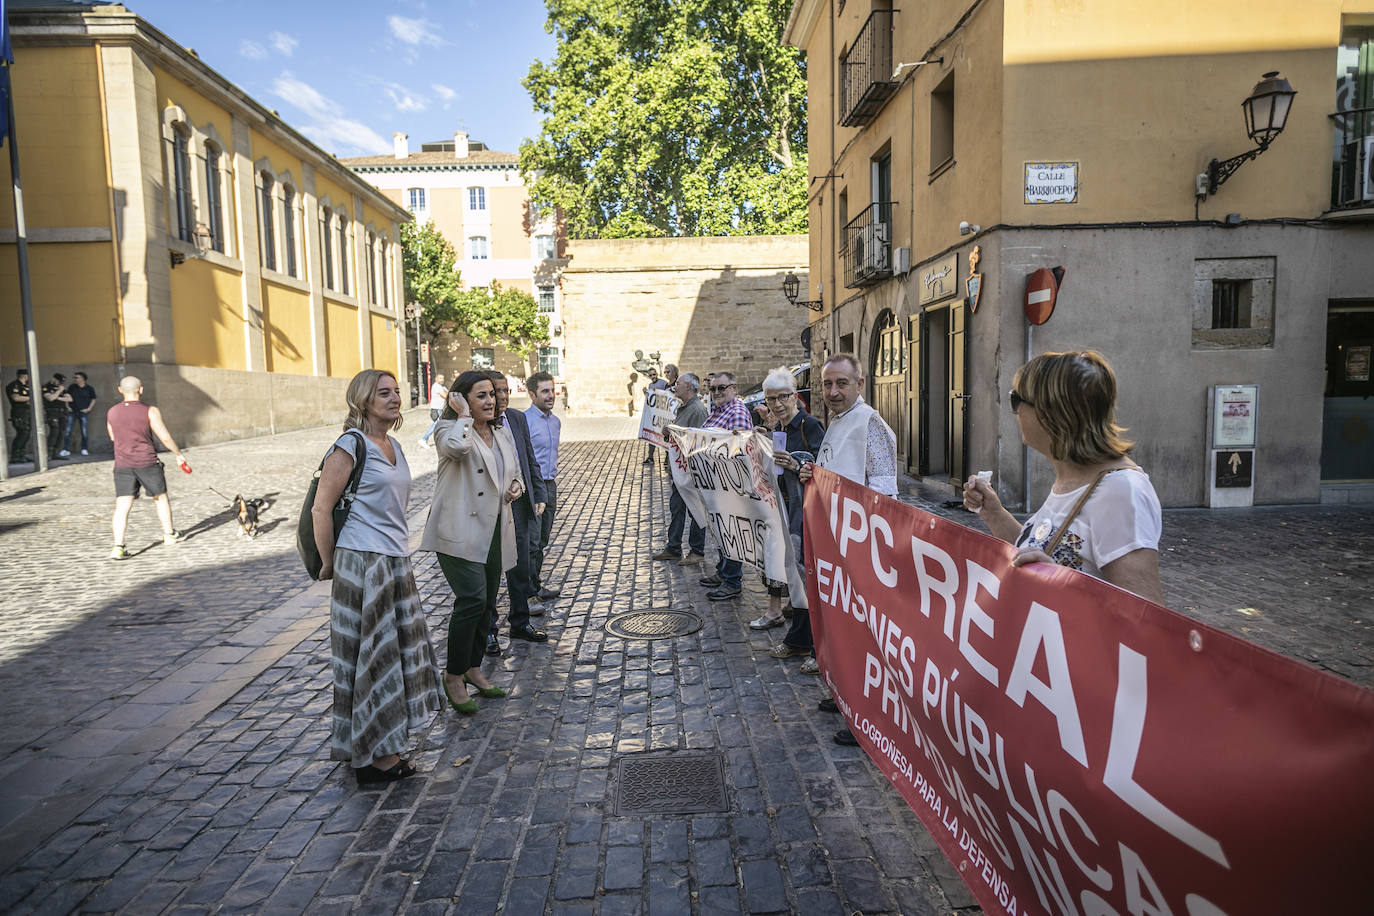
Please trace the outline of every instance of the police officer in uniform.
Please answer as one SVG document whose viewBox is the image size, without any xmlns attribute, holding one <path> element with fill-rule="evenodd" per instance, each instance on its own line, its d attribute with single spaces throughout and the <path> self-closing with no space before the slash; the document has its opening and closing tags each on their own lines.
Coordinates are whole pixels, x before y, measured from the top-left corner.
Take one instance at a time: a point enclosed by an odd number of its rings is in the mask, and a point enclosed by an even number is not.
<svg viewBox="0 0 1374 916">
<path fill-rule="evenodd" d="M 63 432 L 71 398 L 66 392 L 65 376 L 61 373 L 54 373 L 49 382 L 43 384 L 42 388 L 49 460 L 64 459 L 71 453 L 66 452 Z"/>
<path fill-rule="evenodd" d="M 5 393 L 10 406 L 10 421 L 15 429 L 15 436 L 9 452 L 10 463 L 27 463 L 32 460 L 29 454 L 29 444 L 32 431 L 32 418 L 31 389 L 29 383 L 29 371 L 25 368 L 19 368 L 16 374 L 16 378 L 6 386 Z"/>
</svg>

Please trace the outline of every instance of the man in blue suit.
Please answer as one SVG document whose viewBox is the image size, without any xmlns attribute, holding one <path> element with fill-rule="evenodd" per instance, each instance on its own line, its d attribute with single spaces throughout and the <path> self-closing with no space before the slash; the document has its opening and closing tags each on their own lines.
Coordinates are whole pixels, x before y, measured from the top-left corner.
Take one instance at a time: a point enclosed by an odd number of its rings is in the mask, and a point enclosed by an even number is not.
<svg viewBox="0 0 1374 916">
<path fill-rule="evenodd" d="M 487 374 L 492 381 L 497 399 L 497 423 L 502 424 L 512 436 L 519 461 L 524 493 L 512 505 L 517 548 L 517 564 L 505 572 L 510 604 L 508 618 L 511 638 L 543 643 L 549 638 L 545 631 L 533 628 L 530 623 L 532 613 L 542 614 L 542 608 L 534 612 L 529 601 L 535 594 L 531 569 L 530 537 L 537 529 L 538 518 L 544 510 L 547 500 L 542 472 L 534 456 L 527 420 L 521 411 L 507 411 L 510 398 L 509 384 L 503 373 L 490 369 Z M 500 655 L 501 648 L 496 636 L 496 620 L 493 624 L 486 651 L 488 655 Z"/>
</svg>

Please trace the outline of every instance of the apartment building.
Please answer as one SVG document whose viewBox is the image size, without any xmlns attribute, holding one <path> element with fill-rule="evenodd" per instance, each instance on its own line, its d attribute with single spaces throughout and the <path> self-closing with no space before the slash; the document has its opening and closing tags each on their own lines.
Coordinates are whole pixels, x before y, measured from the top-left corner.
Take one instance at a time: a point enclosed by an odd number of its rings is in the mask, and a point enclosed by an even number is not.
<svg viewBox="0 0 1374 916">
<path fill-rule="evenodd" d="M 1374 489 L 1374 412 L 1369 367 L 1374 332 L 1374 5 L 1370 0 L 1313 0 L 1300 4 L 1212 3 L 1204 13 L 1182 0 L 1066 4 L 1049 0 L 938 0 L 910 7 L 863 0 L 796 0 L 783 40 L 809 56 L 810 282 L 826 309 L 813 319 L 815 350 L 858 352 L 869 377 L 868 397 L 897 431 L 902 458 L 912 473 L 953 486 L 973 471 L 991 469 L 1008 505 L 1037 505 L 1053 479 L 1049 463 L 1026 456 L 1006 396 L 1015 370 L 1034 352 L 1095 348 L 1118 369 L 1121 416 L 1166 506 L 1366 500 Z M 1248 439 L 1225 434 L 1217 412 L 1246 410 Z"/>
</svg>

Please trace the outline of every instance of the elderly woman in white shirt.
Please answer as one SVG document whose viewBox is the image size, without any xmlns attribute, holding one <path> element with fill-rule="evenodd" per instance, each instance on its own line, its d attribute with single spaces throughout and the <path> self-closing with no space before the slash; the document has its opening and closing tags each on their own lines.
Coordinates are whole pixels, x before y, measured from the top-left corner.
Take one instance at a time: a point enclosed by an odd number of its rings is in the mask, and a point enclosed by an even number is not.
<svg viewBox="0 0 1374 916">
<path fill-rule="evenodd" d="M 502 572 L 514 566 L 517 560 L 514 525 L 510 504 L 523 493 L 518 460 L 510 436 L 498 435 L 494 422 L 497 404 L 493 383 L 484 372 L 469 370 L 459 376 L 448 393 L 446 404 L 433 437 L 439 454 L 438 475 L 432 506 L 419 549 L 436 551 L 439 564 L 455 596 L 448 628 L 446 667 L 442 685 L 453 709 L 470 716 L 479 710 L 467 687 L 469 684 L 484 698 L 502 698 L 506 691 L 490 683 L 480 668 L 495 608 Z"/>
<path fill-rule="evenodd" d="M 1160 504 L 1146 473 L 1127 456 L 1132 443 L 1123 438 L 1124 428 L 1115 424 L 1116 379 L 1106 360 L 1094 351 L 1041 354 L 1017 371 L 1009 397 L 1024 443 L 1047 457 L 1055 469 L 1055 479 L 1048 498 L 1023 526 L 1004 508 L 991 484 L 974 475 L 964 484 L 964 507 L 978 513 L 993 534 L 1021 548 L 1013 564 L 1050 562 L 1077 569 L 1159 604 L 1164 602 L 1158 567 L 1158 546 L 1162 525 Z"/>
</svg>

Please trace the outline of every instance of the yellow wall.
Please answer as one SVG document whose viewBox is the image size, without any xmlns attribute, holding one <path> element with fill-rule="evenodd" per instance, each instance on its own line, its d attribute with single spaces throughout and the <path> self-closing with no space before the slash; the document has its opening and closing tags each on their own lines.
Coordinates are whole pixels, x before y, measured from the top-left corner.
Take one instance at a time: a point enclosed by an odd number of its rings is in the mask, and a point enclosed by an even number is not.
<svg viewBox="0 0 1374 916">
<path fill-rule="evenodd" d="M 352 199 L 352 192 L 347 190 L 341 185 L 317 171 L 316 176 L 316 194 L 318 199 L 323 200 L 327 197 L 331 208 L 344 207 L 350 222 L 353 218 Z"/>
<path fill-rule="evenodd" d="M 303 171 L 300 158 L 292 154 L 254 129 L 251 134 L 251 158 L 254 163 L 263 158 L 267 158 L 274 172 L 279 175 L 289 172 L 299 191 L 299 186 L 303 179 Z"/>
<path fill-rule="evenodd" d="M 213 124 L 222 142 L 229 145 L 232 141 L 232 131 L 230 115 L 223 108 L 207 100 L 201 92 L 195 90 L 160 67 L 155 67 L 154 71 L 158 95 L 158 114 L 160 127 L 162 111 L 171 104 L 183 108 L 193 127 L 203 128 L 208 124 Z"/>
<path fill-rule="evenodd" d="M 265 279 L 262 283 L 262 306 L 266 355 L 266 367 L 268 371 L 300 375 L 313 375 L 309 294 Z"/>
<path fill-rule="evenodd" d="M 171 271 L 172 309 L 176 362 L 180 365 L 225 369 L 247 369 L 240 273 L 193 258 Z"/>
<path fill-rule="evenodd" d="M 26 222 L 30 229 L 64 227 L 109 227 L 110 223 L 95 50 L 91 47 L 27 48 L 17 48 L 12 74 L 15 110 L 15 129 L 20 151 Z M 0 159 L 0 227 L 13 228 L 15 224 L 8 140 Z"/>
<path fill-rule="evenodd" d="M 495 259 L 519 258 L 523 259 L 531 257 L 531 245 L 530 236 L 525 227 L 528 196 L 524 187 L 503 188 L 494 187 L 487 190 L 488 206 L 491 219 L 490 246 L 491 257 Z"/>
<path fill-rule="evenodd" d="M 388 319 L 381 315 L 372 314 L 371 319 L 372 368 L 387 370 L 394 374 L 398 373 L 396 331 L 388 328 Z"/>
<path fill-rule="evenodd" d="M 326 336 L 328 347 L 328 372 L 331 377 L 350 378 L 362 369 L 361 363 L 357 308 L 346 304 L 326 299 L 325 304 Z"/>
<path fill-rule="evenodd" d="M 114 324 L 117 308 L 111 252 L 109 243 L 48 243 L 28 245 L 35 325 L 41 361 L 45 364 L 79 365 L 114 362 L 117 358 L 117 344 Z M 20 298 L 16 246 L 0 243 L 0 363 L 14 365 L 26 362 Z"/>
<path fill-rule="evenodd" d="M 463 217 L 466 211 L 467 194 L 466 190 L 433 188 L 427 192 L 430 218 L 445 237 L 455 247 L 460 259 L 464 256 L 465 244 Z"/>
</svg>

